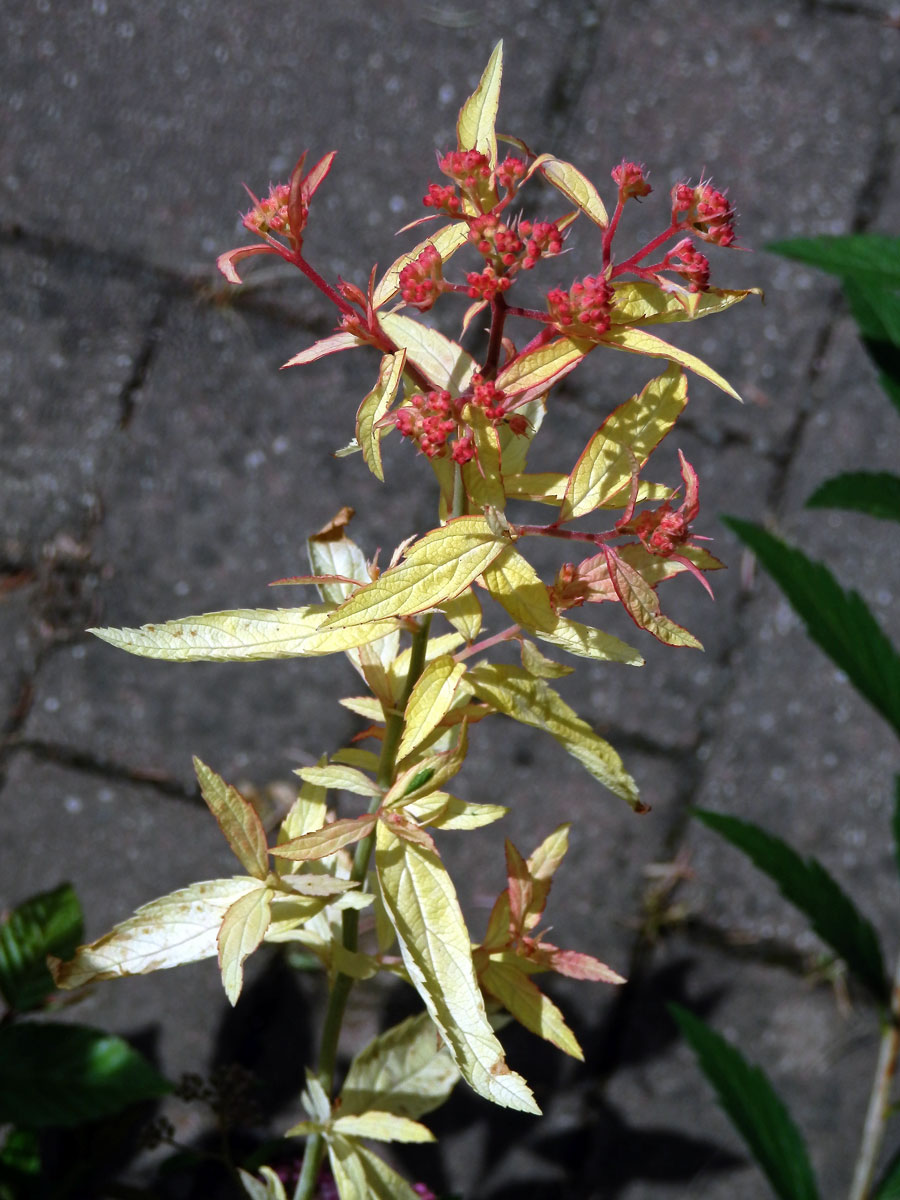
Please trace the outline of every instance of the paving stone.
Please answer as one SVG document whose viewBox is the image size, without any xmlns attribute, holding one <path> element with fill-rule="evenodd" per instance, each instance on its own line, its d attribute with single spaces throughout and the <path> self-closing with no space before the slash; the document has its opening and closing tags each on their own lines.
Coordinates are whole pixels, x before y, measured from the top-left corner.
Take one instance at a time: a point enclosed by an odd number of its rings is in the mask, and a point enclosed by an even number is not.
<svg viewBox="0 0 900 1200">
<path fill-rule="evenodd" d="M 121 415 L 121 394 L 134 371 L 155 300 L 135 285 L 76 255 L 33 251 L 22 246 L 6 245 L 0 258 L 0 271 L 3 317 L 0 328 L 0 391 L 10 399 L 0 409 L 0 469 L 4 475 L 0 499 L 0 553 L 8 562 L 34 564 L 44 546 L 61 534 L 78 541 L 98 515 L 98 479 Z"/>
</svg>

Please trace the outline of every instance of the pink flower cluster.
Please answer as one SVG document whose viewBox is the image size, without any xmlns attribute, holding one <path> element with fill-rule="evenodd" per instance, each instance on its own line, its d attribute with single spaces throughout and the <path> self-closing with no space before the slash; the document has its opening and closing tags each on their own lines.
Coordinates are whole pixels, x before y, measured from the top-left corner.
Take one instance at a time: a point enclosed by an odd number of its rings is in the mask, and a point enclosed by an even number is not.
<svg viewBox="0 0 900 1200">
<path fill-rule="evenodd" d="M 606 278 L 599 275 L 586 277 L 574 283 L 568 292 L 560 288 L 552 289 L 547 295 L 548 309 L 554 324 L 561 332 L 576 335 L 583 333 L 603 334 L 609 329 L 614 295 L 613 287 Z"/>
<path fill-rule="evenodd" d="M 691 227 L 700 239 L 722 246 L 731 246 L 735 240 L 734 223 L 735 211 L 724 193 L 713 188 L 709 181 L 702 181 L 695 187 L 687 183 L 676 184 L 671 193 L 673 222 Z"/>
<path fill-rule="evenodd" d="M 413 394 L 393 415 L 392 420 L 401 435 L 415 442 L 423 454 L 430 458 L 448 457 L 461 464 L 470 461 L 475 455 L 474 438 L 468 433 L 451 440 L 452 434 L 458 433 L 463 422 L 463 409 L 470 404 L 480 409 L 494 426 L 506 422 L 514 434 L 523 434 L 528 426 L 526 418 L 520 415 L 509 415 L 506 393 L 491 380 L 485 380 L 479 372 L 472 375 L 470 387 L 464 394 L 454 399 L 447 390 Z"/>
<path fill-rule="evenodd" d="M 425 311 L 431 307 L 443 290 L 442 263 L 439 251 L 432 245 L 428 245 L 414 260 L 401 270 L 399 280 L 401 294 L 404 301 L 417 306 L 421 311 Z"/>
<path fill-rule="evenodd" d="M 286 184 L 270 186 L 270 193 L 261 200 L 255 200 L 254 206 L 242 218 L 243 225 L 253 233 L 264 237 L 271 232 L 285 235 L 289 232 L 288 211 L 288 203 L 290 195 L 290 186 Z"/>
</svg>

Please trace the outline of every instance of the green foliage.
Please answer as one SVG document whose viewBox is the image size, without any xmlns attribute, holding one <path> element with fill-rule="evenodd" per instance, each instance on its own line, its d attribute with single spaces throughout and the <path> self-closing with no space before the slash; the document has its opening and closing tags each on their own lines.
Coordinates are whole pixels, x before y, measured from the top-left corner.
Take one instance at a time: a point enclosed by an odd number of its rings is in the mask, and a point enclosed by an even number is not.
<svg viewBox="0 0 900 1200">
<path fill-rule="evenodd" d="M 872 1200 L 900 1200 L 900 1151 L 891 1160 L 875 1190 L 872 1194 Z"/>
<path fill-rule="evenodd" d="M 876 234 L 856 234 L 792 239 L 770 243 L 766 249 L 783 256 L 802 262 L 845 279 L 855 279 L 873 286 L 900 288 L 900 239 Z"/>
<path fill-rule="evenodd" d="M 874 927 L 816 858 L 802 858 L 787 843 L 753 824 L 724 814 L 696 808 L 693 815 L 746 854 L 757 867 L 771 877 L 787 899 L 809 918 L 816 934 L 838 954 L 879 1003 L 886 1007 L 890 1004 L 891 987 L 885 970 L 879 939 Z"/>
<path fill-rule="evenodd" d="M 845 473 L 827 480 L 817 488 L 807 501 L 807 508 L 841 508 L 859 512 L 878 518 L 900 521 L 900 478 L 887 472 L 855 472 Z"/>
<path fill-rule="evenodd" d="M 89 1028 L 65 1024 L 28 1022 L 0 1027 L 0 1122 L 14 1122 L 24 1127 L 70 1126 L 105 1117 L 138 1102 L 158 1098 L 171 1090 L 171 1085 L 150 1066 L 145 1059 L 120 1038 Z"/>
<path fill-rule="evenodd" d="M 720 1103 L 747 1145 L 779 1200 L 818 1200 L 819 1195 L 804 1141 L 790 1115 L 765 1075 L 759 1068 L 749 1064 L 736 1048 L 688 1010 L 674 1004 L 668 1006 L 683 1035 L 694 1051 L 701 1069 L 715 1090 Z"/>
<path fill-rule="evenodd" d="M 842 589 L 828 568 L 754 524 L 730 517 L 722 519 L 753 552 L 779 585 L 794 608 L 806 624 L 808 634 L 846 674 L 855 687 L 900 734 L 900 656 L 881 629 L 862 598 L 856 591 Z"/>
<path fill-rule="evenodd" d="M 70 884 L 63 884 L 51 891 L 35 895 L 13 910 L 0 927 L 0 992 L 9 1007 L 18 1012 L 27 1012 L 41 1007 L 55 988 L 46 963 L 47 954 L 52 954 L 62 958 L 71 956 L 83 935 L 82 914 L 80 904 Z"/>
</svg>

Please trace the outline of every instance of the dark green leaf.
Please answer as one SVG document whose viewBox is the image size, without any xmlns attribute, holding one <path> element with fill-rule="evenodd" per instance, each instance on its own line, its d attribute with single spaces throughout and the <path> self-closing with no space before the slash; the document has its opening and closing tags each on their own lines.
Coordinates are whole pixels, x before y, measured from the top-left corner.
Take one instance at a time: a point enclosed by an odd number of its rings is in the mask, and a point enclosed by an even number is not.
<svg viewBox="0 0 900 1200">
<path fill-rule="evenodd" d="M 804 1142 L 788 1111 L 761 1070 L 749 1064 L 732 1045 L 693 1014 L 680 1006 L 671 1003 L 669 1008 L 683 1035 L 694 1051 L 702 1071 L 715 1090 L 720 1103 L 764 1173 L 779 1200 L 818 1200 L 818 1191 Z"/>
<path fill-rule="evenodd" d="M 40 1149 L 37 1135 L 33 1130 L 18 1129 L 14 1127 L 8 1132 L 0 1154 L 0 1164 L 5 1168 L 18 1174 L 32 1176 L 37 1175 L 41 1170 Z"/>
<path fill-rule="evenodd" d="M 871 1200 L 900 1200 L 900 1151 L 891 1160 L 883 1176 L 872 1195 Z"/>
<path fill-rule="evenodd" d="M 815 858 L 801 858 L 787 843 L 756 825 L 724 814 L 702 809 L 693 809 L 694 815 L 750 858 L 756 866 L 774 880 L 783 896 L 809 918 L 815 933 L 844 960 L 849 968 L 882 1004 L 889 1005 L 891 992 L 876 931 L 834 879 Z"/>
<path fill-rule="evenodd" d="M 724 521 L 756 555 L 763 566 L 773 577 L 806 624 L 808 634 L 846 674 L 856 688 L 900 734 L 900 656 L 882 631 L 856 590 L 843 590 L 826 567 L 784 543 L 758 525 L 725 516 Z"/>
<path fill-rule="evenodd" d="M 807 508 L 840 508 L 861 512 L 874 517 L 900 521 L 900 477 L 887 472 L 856 472 L 842 474 L 824 482 L 807 500 Z"/>
<path fill-rule="evenodd" d="M 900 238 L 869 234 L 842 236 L 824 236 L 794 239 L 770 243 L 766 248 L 770 251 L 842 277 L 849 277 L 872 284 L 900 288 Z"/>
<path fill-rule="evenodd" d="M 853 315 L 858 325 L 863 344 L 880 373 L 880 382 L 893 403 L 900 409 L 900 295 L 884 288 L 871 288 L 852 279 L 845 279 L 844 290 Z"/>
<path fill-rule="evenodd" d="M 55 989 L 45 961 L 48 953 L 64 959 L 70 959 L 83 936 L 81 907 L 73 888 L 67 882 L 53 890 L 32 897 L 14 910 L 0 928 L 0 991 L 9 1006 L 20 1013 L 39 1007 Z"/>
<path fill-rule="evenodd" d="M 169 1083 L 136 1051 L 122 1039 L 87 1027 L 29 1021 L 0 1027 L 0 1122 L 14 1122 L 27 1127 L 69 1126 L 109 1116 L 134 1103 L 156 1098 L 171 1090 Z"/>
</svg>

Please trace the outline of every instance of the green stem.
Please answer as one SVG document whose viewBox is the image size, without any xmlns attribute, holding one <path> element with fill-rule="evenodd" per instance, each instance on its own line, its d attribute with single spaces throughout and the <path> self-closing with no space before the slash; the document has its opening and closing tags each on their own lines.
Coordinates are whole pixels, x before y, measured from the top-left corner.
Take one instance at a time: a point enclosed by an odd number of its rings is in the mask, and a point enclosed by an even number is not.
<svg viewBox="0 0 900 1200">
<path fill-rule="evenodd" d="M 878 1058 L 860 1145 L 848 1200 L 867 1200 L 871 1193 L 887 1120 L 891 1110 L 891 1094 L 900 1053 L 900 960 L 898 960 L 892 983 L 892 994 L 890 1010 L 884 1018 Z"/>
<path fill-rule="evenodd" d="M 413 636 L 408 673 L 402 696 L 396 710 L 387 717 L 376 779 L 381 788 L 388 788 L 393 781 L 396 768 L 396 758 L 404 727 L 404 713 L 411 693 L 424 668 L 432 614 L 426 612 Z M 339 1038 L 347 1002 L 354 982 L 352 977 L 338 972 L 331 989 L 322 1032 L 317 1077 L 329 1095 L 333 1088 Z M 294 1192 L 293 1200 L 309 1200 L 313 1197 L 326 1147 L 323 1135 L 315 1134 L 307 1139 L 301 1173 Z M 367 875 L 375 836 L 374 832 L 357 844 L 350 879 L 363 885 Z M 355 952 L 358 945 L 359 913 L 354 909 L 346 909 L 342 915 L 342 945 L 347 951 Z M 374 797 L 369 812 L 377 810 L 381 798 Z"/>
</svg>

